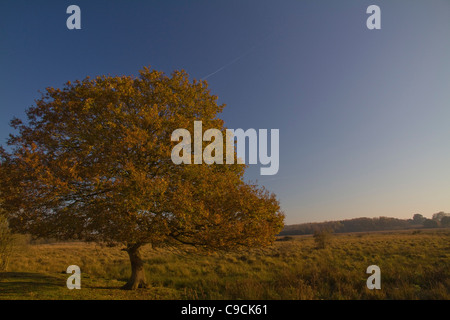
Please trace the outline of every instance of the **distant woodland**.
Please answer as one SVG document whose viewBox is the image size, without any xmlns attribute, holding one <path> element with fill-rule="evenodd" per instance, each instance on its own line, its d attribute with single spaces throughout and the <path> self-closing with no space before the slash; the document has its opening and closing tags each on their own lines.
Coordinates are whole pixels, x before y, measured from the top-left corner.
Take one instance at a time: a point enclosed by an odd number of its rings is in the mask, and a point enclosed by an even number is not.
<svg viewBox="0 0 450 320">
<path fill-rule="evenodd" d="M 285 226 L 279 235 L 302 235 L 313 234 L 317 231 L 325 231 L 337 233 L 359 232 L 372 231 L 396 230 L 420 228 L 429 228 L 450 227 L 450 214 L 441 212 L 432 215 L 432 219 L 426 218 L 420 214 L 416 214 L 410 219 L 400 219 L 388 217 L 366 218 L 365 217 L 346 220 L 321 222 L 315 223 L 305 223 Z"/>
</svg>

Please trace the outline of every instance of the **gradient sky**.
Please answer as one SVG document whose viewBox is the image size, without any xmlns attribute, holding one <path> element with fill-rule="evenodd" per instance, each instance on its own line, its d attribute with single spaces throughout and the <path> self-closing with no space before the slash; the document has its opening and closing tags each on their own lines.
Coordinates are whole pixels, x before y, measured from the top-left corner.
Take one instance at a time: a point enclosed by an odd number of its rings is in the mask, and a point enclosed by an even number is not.
<svg viewBox="0 0 450 320">
<path fill-rule="evenodd" d="M 223 0 L 107 1 L 2 1 L 0 5 L 0 143 L 4 145 L 10 131 L 9 122 L 13 116 L 24 118 L 24 112 L 47 86 L 61 87 L 66 81 L 104 74 L 119 75 L 136 75 L 144 65 L 169 73 L 175 69 L 185 69 L 192 78 L 207 78 L 213 93 L 227 106 L 222 116 L 228 128 L 280 129 L 280 170 L 276 176 L 259 176 L 259 165 L 250 167 L 245 178 L 255 180 L 277 194 L 285 211 L 287 224 L 361 217 L 390 216 L 410 219 L 416 212 L 428 217 L 439 211 L 450 212 L 450 0 L 416 1 L 302 1 Z M 372 4 L 380 5 L 382 13 L 382 30 L 368 30 L 366 8 Z M 66 8 L 72 4 L 80 5 L 82 30 L 68 30 Z"/>
</svg>

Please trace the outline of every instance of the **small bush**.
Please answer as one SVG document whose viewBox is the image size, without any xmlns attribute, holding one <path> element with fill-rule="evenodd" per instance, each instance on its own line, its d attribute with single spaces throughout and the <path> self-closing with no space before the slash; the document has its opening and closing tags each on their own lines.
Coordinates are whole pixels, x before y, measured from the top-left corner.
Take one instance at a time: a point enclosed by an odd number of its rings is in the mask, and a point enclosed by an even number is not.
<svg viewBox="0 0 450 320">
<path fill-rule="evenodd" d="M 314 233 L 313 238 L 314 236 L 314 240 L 318 249 L 325 249 L 329 242 L 331 236 L 331 232 L 328 230 L 316 230 Z"/>
</svg>

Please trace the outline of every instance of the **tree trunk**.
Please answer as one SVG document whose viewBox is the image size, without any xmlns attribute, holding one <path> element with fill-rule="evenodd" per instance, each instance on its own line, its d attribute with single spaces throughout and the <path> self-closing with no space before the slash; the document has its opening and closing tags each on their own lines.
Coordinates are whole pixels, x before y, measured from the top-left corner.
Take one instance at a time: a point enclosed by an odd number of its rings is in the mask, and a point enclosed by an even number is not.
<svg viewBox="0 0 450 320">
<path fill-rule="evenodd" d="M 135 290 L 139 288 L 147 288 L 148 286 L 146 279 L 143 260 L 140 253 L 140 249 L 141 245 L 137 244 L 135 245 L 129 246 L 124 250 L 128 253 L 130 260 L 132 269 L 132 273 L 131 277 L 128 282 L 121 288 L 127 290 Z"/>
</svg>

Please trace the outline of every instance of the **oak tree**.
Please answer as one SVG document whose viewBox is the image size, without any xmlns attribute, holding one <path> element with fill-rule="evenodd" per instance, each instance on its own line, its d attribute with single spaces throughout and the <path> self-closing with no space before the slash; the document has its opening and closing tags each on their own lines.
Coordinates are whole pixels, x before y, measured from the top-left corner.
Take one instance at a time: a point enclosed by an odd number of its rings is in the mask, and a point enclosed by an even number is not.
<svg viewBox="0 0 450 320">
<path fill-rule="evenodd" d="M 48 88 L 27 112 L 27 122 L 14 118 L 10 125 L 19 132 L 9 137 L 7 150 L 0 148 L 2 183 L 0 189 L 3 198 L 2 209 L 7 212 L 10 226 L 16 232 L 28 233 L 38 237 L 50 237 L 60 239 L 76 239 L 122 245 L 129 255 L 132 274 L 124 289 L 134 289 L 147 286 L 140 248 L 145 245 L 190 245 L 213 250 L 229 249 L 270 244 L 283 226 L 284 216 L 275 195 L 256 185 L 245 182 L 243 177 L 245 165 L 238 164 L 210 165 L 205 164 L 177 165 L 171 161 L 171 150 L 178 143 L 171 141 L 171 133 L 178 128 L 185 128 L 193 132 L 193 121 L 202 120 L 204 130 L 215 128 L 225 132 L 224 122 L 218 117 L 224 107 L 210 91 L 206 81 L 190 80 L 185 71 L 176 71 L 169 75 L 145 67 L 137 76 L 101 76 L 67 83 L 60 89 Z"/>
</svg>

